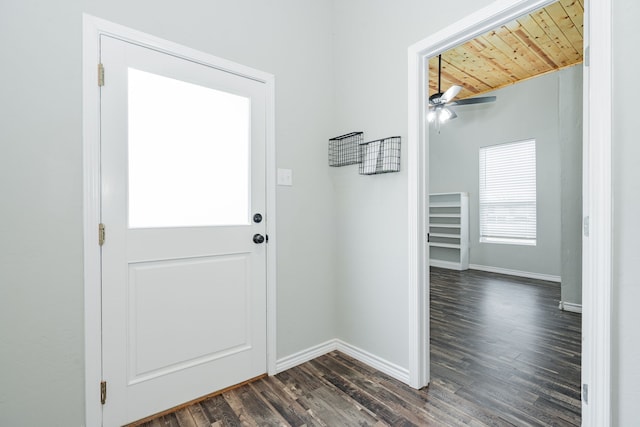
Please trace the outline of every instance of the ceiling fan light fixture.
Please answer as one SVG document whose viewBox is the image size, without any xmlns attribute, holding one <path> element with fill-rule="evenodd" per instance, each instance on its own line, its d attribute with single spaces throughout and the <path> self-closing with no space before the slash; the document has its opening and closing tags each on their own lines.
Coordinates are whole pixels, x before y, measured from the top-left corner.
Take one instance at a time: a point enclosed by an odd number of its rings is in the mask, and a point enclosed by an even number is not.
<svg viewBox="0 0 640 427">
<path fill-rule="evenodd" d="M 435 124 L 436 129 L 440 130 L 440 125 L 450 120 L 457 118 L 457 113 L 453 110 L 446 107 L 451 106 L 477 104 L 492 102 L 496 100 L 496 96 L 488 96 L 462 99 L 460 100 L 452 100 L 461 92 L 462 87 L 454 84 L 447 90 L 443 93 L 441 88 L 442 68 L 442 55 L 438 55 L 438 85 L 437 92 L 428 97 L 428 106 L 429 110 L 426 116 L 428 122 Z"/>
<path fill-rule="evenodd" d="M 438 117 L 439 123 L 443 123 L 447 121 L 453 117 L 452 111 L 446 108 L 442 108 L 439 112 Z"/>
</svg>

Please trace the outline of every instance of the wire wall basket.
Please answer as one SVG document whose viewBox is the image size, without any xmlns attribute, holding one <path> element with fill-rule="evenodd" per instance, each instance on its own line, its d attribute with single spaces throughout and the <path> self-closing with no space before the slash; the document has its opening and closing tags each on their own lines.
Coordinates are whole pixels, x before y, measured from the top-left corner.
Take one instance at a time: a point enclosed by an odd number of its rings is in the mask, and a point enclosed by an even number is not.
<svg viewBox="0 0 640 427">
<path fill-rule="evenodd" d="M 401 136 L 395 136 L 377 140 L 360 143 L 360 148 L 359 152 L 360 156 L 359 174 L 364 175 L 372 175 L 400 171 Z"/>
<path fill-rule="evenodd" d="M 363 132 L 353 132 L 329 139 L 328 154 L 329 166 L 336 167 L 356 164 L 360 162 L 359 147 L 363 140 Z"/>
</svg>

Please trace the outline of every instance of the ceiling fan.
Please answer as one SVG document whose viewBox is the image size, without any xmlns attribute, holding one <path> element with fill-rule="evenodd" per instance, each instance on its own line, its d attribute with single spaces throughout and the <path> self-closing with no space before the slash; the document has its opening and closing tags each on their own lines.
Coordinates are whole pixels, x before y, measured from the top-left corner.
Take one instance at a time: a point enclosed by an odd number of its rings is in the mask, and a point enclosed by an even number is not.
<svg viewBox="0 0 640 427">
<path fill-rule="evenodd" d="M 447 106 L 460 105 L 466 105 L 493 102 L 497 99 L 496 96 L 489 96 L 463 99 L 455 101 L 451 101 L 461 91 L 462 87 L 458 85 L 451 86 L 446 92 L 442 93 L 441 88 L 441 78 L 442 58 L 439 54 L 438 63 L 438 92 L 429 97 L 429 110 L 427 114 L 427 118 L 430 123 L 435 122 L 437 129 L 443 123 L 449 120 L 455 119 L 458 115 L 451 109 Z"/>
</svg>

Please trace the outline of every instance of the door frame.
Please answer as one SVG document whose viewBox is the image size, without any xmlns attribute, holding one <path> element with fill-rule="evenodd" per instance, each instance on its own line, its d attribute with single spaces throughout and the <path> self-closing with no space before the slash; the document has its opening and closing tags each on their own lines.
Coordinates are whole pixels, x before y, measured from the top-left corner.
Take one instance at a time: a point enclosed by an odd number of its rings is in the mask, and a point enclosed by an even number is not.
<svg viewBox="0 0 640 427">
<path fill-rule="evenodd" d="M 83 13 L 83 57 L 82 61 L 83 113 L 83 218 L 84 270 L 85 382 L 85 422 L 87 426 L 102 425 L 102 406 L 100 400 L 100 383 L 102 379 L 101 300 L 101 260 L 98 242 L 98 225 L 101 221 L 100 160 L 100 92 L 98 84 L 98 66 L 100 55 L 100 35 L 106 35 L 257 81 L 266 84 L 266 216 L 267 220 L 266 233 L 271 237 L 266 248 L 266 260 L 267 316 L 266 320 L 267 348 L 267 372 L 270 376 L 276 373 L 276 190 L 275 111 L 275 79 L 273 75 L 135 30 Z M 108 71 L 105 81 L 108 85 Z"/>
<path fill-rule="evenodd" d="M 585 40 L 583 138 L 583 213 L 586 231 L 582 237 L 583 253 L 582 383 L 589 385 L 589 403 L 582 402 L 582 426 L 611 426 L 611 329 L 612 257 L 612 185 L 611 181 L 612 85 L 611 49 L 612 45 L 612 0 L 585 0 Z M 429 133 L 425 118 L 426 96 L 428 77 L 428 59 L 519 16 L 551 3 L 556 0 L 499 0 L 409 47 L 408 52 L 408 98 L 409 102 L 408 157 L 407 173 L 408 177 L 409 329 L 409 367 L 410 385 L 419 389 L 430 382 L 429 317 L 429 277 L 428 248 L 426 240 L 427 226 L 424 219 L 428 209 Z"/>
</svg>

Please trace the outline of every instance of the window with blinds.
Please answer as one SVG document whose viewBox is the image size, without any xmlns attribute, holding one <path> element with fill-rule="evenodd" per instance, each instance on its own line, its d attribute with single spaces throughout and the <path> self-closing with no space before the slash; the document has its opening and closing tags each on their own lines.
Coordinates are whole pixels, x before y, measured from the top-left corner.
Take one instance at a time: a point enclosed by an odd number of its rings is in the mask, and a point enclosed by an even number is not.
<svg viewBox="0 0 640 427">
<path fill-rule="evenodd" d="M 480 148 L 479 154 L 480 186 L 479 190 L 480 230 L 480 242 L 526 245 L 536 245 L 536 149 L 535 140 L 517 142 L 497 145 Z"/>
</svg>

